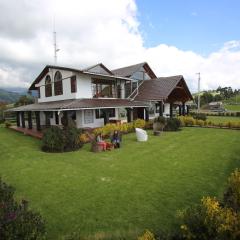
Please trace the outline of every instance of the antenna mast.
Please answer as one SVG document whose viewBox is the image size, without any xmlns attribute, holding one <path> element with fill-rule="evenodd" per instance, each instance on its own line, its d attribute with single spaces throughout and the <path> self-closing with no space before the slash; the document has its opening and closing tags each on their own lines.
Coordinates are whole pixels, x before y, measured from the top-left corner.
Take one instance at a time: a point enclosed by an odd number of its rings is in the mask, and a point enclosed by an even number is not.
<svg viewBox="0 0 240 240">
<path fill-rule="evenodd" d="M 57 48 L 57 41 L 56 37 L 55 22 L 55 16 L 54 19 L 54 24 L 53 33 L 53 37 L 54 45 L 53 43 L 54 47 L 54 65 L 58 64 L 57 63 L 57 53 L 60 49 Z"/>
</svg>

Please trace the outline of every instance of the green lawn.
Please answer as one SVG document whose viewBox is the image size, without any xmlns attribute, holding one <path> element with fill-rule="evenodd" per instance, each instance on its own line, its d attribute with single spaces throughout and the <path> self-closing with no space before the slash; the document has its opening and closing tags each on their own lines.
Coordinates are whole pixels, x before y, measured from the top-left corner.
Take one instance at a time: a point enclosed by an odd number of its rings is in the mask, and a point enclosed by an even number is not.
<svg viewBox="0 0 240 240">
<path fill-rule="evenodd" d="M 207 116 L 207 120 L 210 121 L 214 122 L 215 123 L 219 123 L 234 122 L 240 122 L 240 117 L 236 117 L 224 116 Z"/>
<path fill-rule="evenodd" d="M 240 105 L 235 105 L 225 104 L 224 107 L 226 110 L 231 111 L 240 111 Z"/>
<path fill-rule="evenodd" d="M 240 166 L 240 131 L 217 129 L 185 128 L 178 132 L 169 132 L 160 137 L 150 136 L 149 142 L 143 143 L 136 142 L 134 134 L 124 135 L 123 140 L 123 145 L 122 149 L 101 153 L 90 153 L 88 144 L 78 152 L 55 154 L 40 152 L 40 141 L 23 135 L 4 128 L 0 128 L 0 174 L 5 181 L 16 187 L 18 198 L 25 198 L 29 200 L 32 208 L 40 211 L 47 222 L 48 234 L 48 239 L 56 239 L 78 228 L 83 235 L 96 236 L 125 236 L 129 239 L 136 239 L 137 234 L 147 228 L 152 230 L 169 229 L 175 222 L 176 211 L 199 201 L 203 195 L 221 196 L 228 176 L 233 169 Z"/>
</svg>

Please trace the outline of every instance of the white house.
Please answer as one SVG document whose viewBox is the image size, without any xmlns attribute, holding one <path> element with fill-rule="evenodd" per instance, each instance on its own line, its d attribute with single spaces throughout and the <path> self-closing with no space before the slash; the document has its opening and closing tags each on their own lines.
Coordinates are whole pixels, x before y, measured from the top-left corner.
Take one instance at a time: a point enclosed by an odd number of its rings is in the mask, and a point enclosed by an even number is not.
<svg viewBox="0 0 240 240">
<path fill-rule="evenodd" d="M 182 75 L 178 76 L 162 78 L 158 78 L 147 63 L 142 63 L 114 70 L 110 70 L 101 63 L 84 69 L 77 69 L 65 67 L 47 65 L 30 86 L 29 90 L 38 90 L 38 98 L 36 103 L 12 109 L 10 110 L 17 113 L 17 125 L 24 128 L 27 127 L 31 129 L 34 125 L 39 131 L 43 127 L 51 125 L 61 125 L 63 118 L 67 120 L 70 118 L 74 120 L 78 128 L 93 128 L 102 126 L 107 123 L 112 122 L 118 122 L 131 121 L 138 118 L 147 119 L 155 117 L 156 115 L 172 117 L 174 109 L 178 106 L 180 114 L 185 114 L 184 103 L 193 98 Z M 35 124 L 33 124 L 33 113 L 35 116 Z"/>
</svg>

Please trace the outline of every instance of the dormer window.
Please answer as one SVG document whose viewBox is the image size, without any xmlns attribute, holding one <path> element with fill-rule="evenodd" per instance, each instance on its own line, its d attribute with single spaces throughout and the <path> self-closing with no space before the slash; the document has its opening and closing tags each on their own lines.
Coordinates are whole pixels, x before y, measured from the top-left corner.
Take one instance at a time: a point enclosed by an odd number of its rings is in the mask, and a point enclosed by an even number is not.
<svg viewBox="0 0 240 240">
<path fill-rule="evenodd" d="M 49 97 L 52 96 L 52 87 L 51 78 L 48 74 L 45 79 L 45 97 Z"/>
<path fill-rule="evenodd" d="M 54 94 L 57 95 L 62 95 L 63 93 L 62 79 L 62 75 L 58 70 L 55 74 L 54 79 Z"/>
</svg>

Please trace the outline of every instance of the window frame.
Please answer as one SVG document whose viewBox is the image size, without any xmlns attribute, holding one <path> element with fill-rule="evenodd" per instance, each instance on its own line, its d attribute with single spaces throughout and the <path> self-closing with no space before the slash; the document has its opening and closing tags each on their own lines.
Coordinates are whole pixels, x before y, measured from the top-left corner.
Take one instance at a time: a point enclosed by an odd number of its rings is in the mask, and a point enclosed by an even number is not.
<svg viewBox="0 0 240 240">
<path fill-rule="evenodd" d="M 77 80 L 76 75 L 75 75 L 71 77 L 70 80 L 71 89 L 71 93 L 76 93 L 77 91 Z"/>
<path fill-rule="evenodd" d="M 63 86 L 62 79 L 62 75 L 60 71 L 56 71 L 55 75 L 54 76 L 54 94 L 55 96 L 62 95 L 63 95 Z"/>
<path fill-rule="evenodd" d="M 51 97 L 52 95 L 52 83 L 50 75 L 47 75 L 45 78 L 45 97 Z"/>
</svg>

